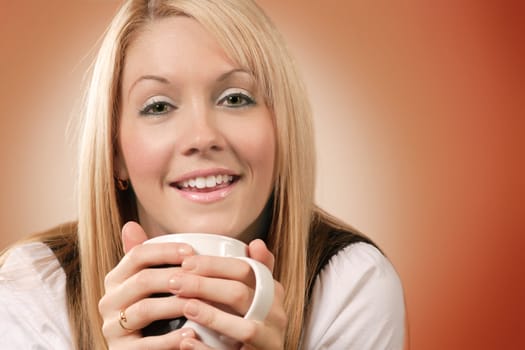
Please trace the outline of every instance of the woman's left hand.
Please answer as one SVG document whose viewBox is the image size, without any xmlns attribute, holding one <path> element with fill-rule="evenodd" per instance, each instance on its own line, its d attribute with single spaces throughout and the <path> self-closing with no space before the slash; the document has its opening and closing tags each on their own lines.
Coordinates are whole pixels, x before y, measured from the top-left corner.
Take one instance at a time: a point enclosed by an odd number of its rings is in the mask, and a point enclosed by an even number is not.
<svg viewBox="0 0 525 350">
<path fill-rule="evenodd" d="M 185 259 L 182 264 L 182 271 L 171 278 L 169 284 L 172 292 L 180 297 L 192 299 L 187 302 L 183 310 L 186 318 L 215 331 L 239 343 L 239 349 L 283 349 L 287 318 L 283 305 L 284 297 L 284 290 L 281 284 L 275 280 L 275 294 L 273 304 L 265 320 L 261 321 L 247 320 L 242 317 L 247 311 L 252 301 L 255 283 L 253 273 L 249 265 L 240 259 L 208 256 L 193 256 Z M 274 258 L 262 240 L 255 240 L 249 246 L 249 253 L 250 257 L 264 264 L 273 272 Z M 180 345 L 180 349 L 212 349 L 196 339 L 184 339 Z"/>
</svg>

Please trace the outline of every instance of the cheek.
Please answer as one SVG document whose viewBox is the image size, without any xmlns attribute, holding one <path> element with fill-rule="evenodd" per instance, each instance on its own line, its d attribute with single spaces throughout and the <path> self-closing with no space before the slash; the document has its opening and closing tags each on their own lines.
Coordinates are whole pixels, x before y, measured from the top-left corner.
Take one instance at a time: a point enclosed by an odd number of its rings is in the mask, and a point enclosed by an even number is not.
<svg viewBox="0 0 525 350">
<path fill-rule="evenodd" d="M 237 149 L 241 155 L 249 165 L 258 181 L 262 182 L 267 186 L 271 183 L 274 170 L 276 141 L 273 122 L 269 118 L 247 128 L 244 129 L 236 135 L 242 135 L 242 137 L 237 136 Z"/>
<path fill-rule="evenodd" d="M 166 140 L 155 133 L 140 131 L 140 129 L 124 125 L 121 129 L 120 145 L 126 166 L 131 180 L 135 186 L 140 186 L 141 181 L 157 179 L 165 174 L 167 170 L 169 160 L 172 154 L 172 146 L 170 140 Z"/>
<path fill-rule="evenodd" d="M 261 138 L 259 145 L 259 152 L 257 152 L 258 155 L 256 159 L 261 165 L 264 168 L 263 173 L 266 181 L 272 182 L 272 177 L 274 172 L 275 162 L 275 136 L 273 130 L 271 130 Z"/>
</svg>

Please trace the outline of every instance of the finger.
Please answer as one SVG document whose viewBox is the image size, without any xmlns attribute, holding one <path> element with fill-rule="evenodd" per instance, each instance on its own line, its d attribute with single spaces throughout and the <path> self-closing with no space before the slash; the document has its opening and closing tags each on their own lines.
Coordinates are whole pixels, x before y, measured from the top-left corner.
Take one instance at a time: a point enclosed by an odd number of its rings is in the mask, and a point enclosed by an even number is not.
<svg viewBox="0 0 525 350">
<path fill-rule="evenodd" d="M 280 339 L 273 334 L 270 328 L 266 327 L 263 322 L 248 320 L 220 310 L 210 305 L 195 299 L 192 299 L 187 302 L 184 308 L 184 314 L 186 318 L 195 322 L 205 327 L 213 330 L 227 337 L 244 344 L 250 345 L 256 348 L 274 349 L 280 347 Z"/>
<path fill-rule="evenodd" d="M 233 280 L 228 280 L 221 278 L 212 278 L 184 273 L 175 273 L 170 279 L 169 283 L 170 291 L 180 297 L 201 299 L 216 305 L 221 305 L 221 309 L 240 315 L 245 315 L 252 303 L 254 294 L 254 290 L 241 282 Z"/>
<path fill-rule="evenodd" d="M 261 239 L 257 239 L 249 243 L 248 250 L 249 256 L 254 259 L 264 264 L 273 272 L 275 261 L 273 254 L 269 251 L 265 243 Z"/>
<path fill-rule="evenodd" d="M 176 266 L 180 265 L 185 257 L 194 253 L 190 245 L 179 243 L 156 243 L 154 244 L 140 244 L 133 247 L 123 258 L 119 263 L 116 268 L 109 272 L 106 276 L 105 282 L 106 290 L 113 286 L 118 286 L 131 276 L 148 267 L 171 265 Z"/>
<path fill-rule="evenodd" d="M 109 289 L 99 303 L 99 308 L 102 315 L 107 310 L 121 309 L 126 308 L 142 299 L 158 293 L 170 293 L 168 280 L 180 268 L 174 267 L 167 267 L 165 268 L 147 268 L 140 271 Z"/>
<path fill-rule="evenodd" d="M 129 349 L 135 349 L 139 350 L 146 349 L 167 350 L 180 349 L 180 343 L 186 339 L 194 339 L 196 335 L 195 331 L 189 328 L 183 328 L 178 330 L 171 332 L 161 336 L 156 336 L 144 337 L 134 341 L 132 344 L 130 341 L 130 346 L 126 346 L 122 348 Z"/>
<path fill-rule="evenodd" d="M 200 341 L 194 338 L 186 338 L 188 339 L 183 339 L 180 344 L 180 350 L 213 350 L 213 349 Z"/>
<path fill-rule="evenodd" d="M 133 330 L 142 329 L 149 325 L 153 322 L 159 320 L 174 320 L 183 316 L 183 308 L 186 302 L 186 300 L 173 295 L 170 296 L 154 297 L 142 299 L 125 309 L 126 320 L 125 327 Z"/>
<path fill-rule="evenodd" d="M 274 280 L 274 302 L 264 322 L 271 325 L 278 330 L 285 330 L 287 326 L 288 322 L 288 317 L 283 307 L 285 294 L 282 284 Z"/>
<path fill-rule="evenodd" d="M 149 238 L 141 226 L 137 222 L 130 221 L 125 224 L 122 229 L 122 238 L 124 250 L 125 253 L 129 252 L 132 248 L 142 243 Z"/>
<path fill-rule="evenodd" d="M 206 256 L 202 255 L 186 256 L 181 265 L 182 271 L 207 277 L 219 278 L 223 279 L 239 281 L 253 288 L 255 285 L 255 276 L 250 265 L 241 259 L 226 257 Z"/>
<path fill-rule="evenodd" d="M 141 270 L 135 274 L 121 282 L 115 280 L 111 281 L 109 277 L 107 278 L 105 295 L 100 299 L 98 307 L 100 313 L 104 319 L 112 317 L 115 310 L 123 310 L 142 299 L 158 293 L 169 293 L 168 282 L 170 278 L 179 267 L 168 267 L 166 268 L 150 268 Z M 113 275 L 118 273 L 113 271 Z"/>
</svg>

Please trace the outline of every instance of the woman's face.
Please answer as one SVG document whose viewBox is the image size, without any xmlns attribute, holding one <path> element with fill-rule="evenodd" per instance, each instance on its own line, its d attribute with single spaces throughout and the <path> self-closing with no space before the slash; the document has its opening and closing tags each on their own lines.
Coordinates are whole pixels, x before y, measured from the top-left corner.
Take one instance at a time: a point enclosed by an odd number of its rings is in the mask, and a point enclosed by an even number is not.
<svg viewBox="0 0 525 350">
<path fill-rule="evenodd" d="M 136 194 L 140 222 L 150 236 L 182 232 L 205 232 L 222 234 L 247 240 L 258 234 L 264 219 L 262 213 L 272 191 L 276 141 L 272 116 L 251 74 L 243 70 L 229 59 L 214 38 L 195 20 L 184 17 L 173 17 L 152 22 L 134 38 L 127 51 L 122 74 L 119 137 L 120 152 L 116 160 L 118 176 L 123 179 L 129 179 Z"/>
</svg>

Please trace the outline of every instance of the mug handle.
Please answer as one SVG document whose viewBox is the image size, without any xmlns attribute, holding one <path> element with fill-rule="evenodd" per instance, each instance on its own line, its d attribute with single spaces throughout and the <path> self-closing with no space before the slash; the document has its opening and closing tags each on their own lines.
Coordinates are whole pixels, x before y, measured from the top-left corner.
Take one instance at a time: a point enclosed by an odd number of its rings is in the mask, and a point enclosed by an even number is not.
<svg viewBox="0 0 525 350">
<path fill-rule="evenodd" d="M 261 321 L 265 319 L 273 303 L 274 295 L 274 282 L 272 274 L 266 266 L 258 261 L 247 257 L 236 257 L 248 263 L 251 267 L 254 273 L 256 282 L 254 297 L 250 306 L 244 317 L 245 319 Z"/>
<path fill-rule="evenodd" d="M 256 283 L 254 295 L 252 303 L 244 316 L 244 319 L 261 321 L 264 320 L 269 312 L 274 300 L 274 282 L 272 274 L 268 268 L 263 264 L 253 259 L 246 257 L 234 257 L 244 261 L 249 264 L 253 271 L 255 276 Z M 188 320 L 183 327 L 188 327 L 193 329 L 205 344 L 219 350 L 228 350 L 233 348 L 234 344 L 233 340 L 227 338 L 210 329 L 204 327 L 192 321 Z"/>
</svg>

